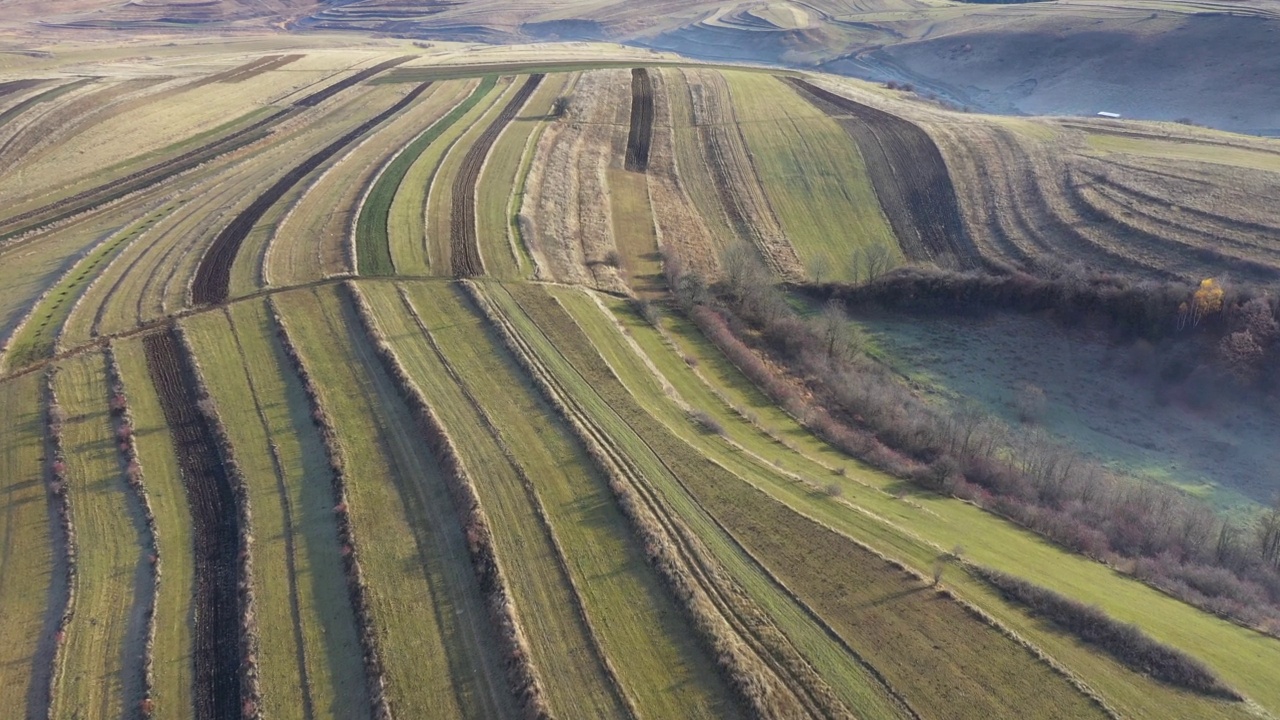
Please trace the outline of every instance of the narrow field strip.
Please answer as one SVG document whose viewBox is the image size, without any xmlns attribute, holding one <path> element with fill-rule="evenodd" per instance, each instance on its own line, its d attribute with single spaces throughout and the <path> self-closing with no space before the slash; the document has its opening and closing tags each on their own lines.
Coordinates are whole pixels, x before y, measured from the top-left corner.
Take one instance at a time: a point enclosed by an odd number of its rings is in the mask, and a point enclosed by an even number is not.
<svg viewBox="0 0 1280 720">
<path fill-rule="evenodd" d="M 963 502 L 910 489 L 902 496 L 902 481 L 866 467 L 813 436 L 750 384 L 695 328 L 679 317 L 669 317 L 663 324 L 674 346 L 669 345 L 641 319 L 612 302 L 620 319 L 686 401 L 712 414 L 724 426 L 728 438 L 792 477 L 771 480 L 759 473 L 752 482 L 780 500 L 927 573 L 941 552 L 962 544 L 968 557 L 1032 575 L 1078 597 L 1083 593 L 1110 613 L 1120 613 L 1153 633 L 1179 629 L 1165 640 L 1203 658 L 1213 653 L 1201 638 L 1216 636 L 1215 647 L 1242 641 L 1230 636 L 1250 633 L 1211 617 L 1084 558 L 1052 546 L 1024 530 Z M 947 583 L 1050 653 L 1103 695 L 1125 715 L 1167 714 L 1178 707 L 1178 717 L 1232 717 L 1242 709 L 1183 693 L 1131 673 L 1060 633 L 1047 630 L 964 575 L 949 578 Z M 1214 665 L 1217 669 L 1235 663 L 1237 671 L 1246 669 L 1233 654 L 1221 653 L 1231 659 Z M 833 500 L 822 489 L 829 484 L 840 488 L 841 500 Z M 1163 606 L 1158 617 L 1145 610 L 1154 601 Z M 1173 623 L 1160 620 L 1168 613 L 1179 615 Z M 692 359 L 698 370 L 691 370 L 684 358 Z M 1258 652 L 1268 643 L 1253 643 Z"/>
<path fill-rule="evenodd" d="M 646 507 L 634 523 L 647 537 L 646 542 L 668 545 L 655 560 L 686 607 L 745 706 L 755 714 L 848 716 L 853 708 L 873 709 L 884 718 L 907 714 L 865 675 L 865 669 L 800 607 L 795 606 L 688 496 L 661 454 L 666 448 L 640 436 L 585 379 L 520 306 L 533 294 L 534 301 L 553 302 L 540 288 L 486 285 L 494 304 L 510 324 L 511 342 L 527 343 L 523 356 L 543 365 L 539 375 L 552 386 L 563 387 L 554 393 L 575 417 L 576 431 L 586 433 L 604 454 L 596 459 L 621 472 L 630 491 L 615 490 L 630 508 Z M 520 293 L 520 305 L 507 291 Z"/>
<path fill-rule="evenodd" d="M 840 123 L 856 142 L 865 161 L 881 205 L 905 255 L 912 260 L 933 262 L 944 267 L 972 268 L 980 265 L 981 259 L 963 224 L 952 180 L 936 144 L 922 128 L 907 120 L 854 101 L 797 78 L 787 78 L 788 82 L 808 100 Z"/>
<path fill-rule="evenodd" d="M 499 566 L 506 577 L 521 631 L 530 645 L 531 659 L 546 690 L 551 714 L 564 717 L 625 717 L 629 715 L 609 673 L 593 651 L 592 630 L 573 609 L 579 603 L 571 580 L 562 574 L 555 545 L 540 522 L 522 480 L 521 471 L 491 431 L 482 415 L 450 373 L 452 369 L 417 327 L 392 284 L 370 284 L 368 298 L 383 332 L 456 444 L 464 464 L 477 470 L 474 480 L 481 503 L 490 521 Z M 436 286 L 444 293 L 453 293 L 447 285 Z"/>
<path fill-rule="evenodd" d="M 374 128 L 412 103 L 429 87 L 429 82 L 416 87 L 395 104 L 309 157 L 291 170 L 238 215 L 215 239 L 200 263 L 191 287 L 192 302 L 196 304 L 216 304 L 226 300 L 230 279 L 231 267 L 242 243 L 262 215 L 302 178 L 357 138 Z"/>
<path fill-rule="evenodd" d="M 281 110 L 248 126 L 181 155 L 135 172 L 109 184 L 89 189 L 55 203 L 18 214 L 0 221 L 0 242 L 14 238 L 36 229 L 74 216 L 164 181 L 180 173 L 256 142 L 267 136 L 270 128 L 284 120 L 291 111 Z"/>
<path fill-rule="evenodd" d="M 644 68 L 635 68 L 631 70 L 632 80 L 632 100 L 629 131 L 625 161 L 625 170 L 633 172 L 646 172 L 648 167 L 654 120 L 654 103 L 652 83 L 648 71 Z"/>
<path fill-rule="evenodd" d="M 15 334 L 4 359 L 5 368 L 18 368 L 53 354 L 58 336 L 82 294 L 97 275 L 101 268 L 105 268 L 126 246 L 175 207 L 171 204 L 107 238 L 67 271 L 47 293 L 43 301 L 34 307 L 19 331 Z"/>
<path fill-rule="evenodd" d="M 496 76 L 486 76 L 470 95 L 443 117 L 430 125 L 426 130 L 400 151 L 381 173 L 364 198 L 355 227 L 355 242 L 358 273 L 362 275 L 392 275 L 396 270 L 392 251 L 393 243 L 390 231 L 392 210 L 407 175 L 426 150 L 485 97 L 496 85 Z"/>
<path fill-rule="evenodd" d="M 477 234 L 490 275 L 506 279 L 517 279 L 530 275 L 529 268 L 531 261 L 523 244 L 516 241 L 518 204 L 518 194 L 522 192 L 529 165 L 523 162 L 531 139 L 540 135 L 548 123 L 557 99 L 563 96 L 572 77 L 565 74 L 548 75 L 501 135 L 485 159 L 476 190 L 476 212 Z"/>
<path fill-rule="evenodd" d="M 851 260 L 857 250 L 869 246 L 883 246 L 895 260 L 901 256 L 895 236 L 883 212 L 857 145 L 836 122 L 820 112 L 776 77 L 754 73 L 725 73 L 739 125 L 766 195 L 786 235 L 799 256 L 810 279 L 820 275 L 820 280 L 853 279 Z"/>
<path fill-rule="evenodd" d="M 702 112 L 694 109 L 694 88 L 697 78 L 679 67 L 661 71 L 666 88 L 665 97 L 669 103 L 672 127 L 673 165 L 678 166 L 678 180 L 705 223 L 717 249 L 729 246 L 734 240 L 733 229 L 715 191 L 715 183 L 701 150 L 702 141 L 697 126 Z"/>
<path fill-rule="evenodd" d="M 688 90 L 679 74 L 656 71 L 649 76 L 653 85 L 655 119 L 650 152 L 650 164 L 645 176 L 648 196 L 652 211 L 652 225 L 662 250 L 678 258 L 684 268 L 705 277 L 715 277 L 719 259 L 719 246 L 710 226 L 719 214 L 701 214 L 691 196 L 697 187 L 690 187 L 698 182 L 698 172 L 705 174 L 705 168 L 699 164 L 686 168 L 680 153 L 680 137 L 690 138 L 691 132 L 677 132 L 677 125 L 689 125 Z M 718 221 L 715 227 L 724 228 Z M 637 274 L 633 267 L 632 278 Z"/>
<path fill-rule="evenodd" d="M 655 221 L 646 176 L 610 169 L 607 176 L 614 237 L 627 285 L 640 297 L 659 297 L 666 288 Z"/>
<path fill-rule="evenodd" d="M 724 74 L 708 70 L 692 70 L 684 73 L 689 85 L 694 130 L 700 144 L 699 153 L 708 171 L 719 209 L 713 213 L 727 218 L 733 237 L 754 247 L 763 261 L 781 278 L 794 279 L 803 275 L 803 266 L 783 228 L 761 182 L 759 169 L 747 146 Z"/>
<path fill-rule="evenodd" d="M 510 78 L 495 77 L 497 92 L 491 91 L 439 135 L 420 155 L 407 172 L 391 204 L 388 223 L 388 241 L 394 264 L 400 274 L 447 274 L 448 262 L 447 235 L 438 241 L 428 228 L 439 221 L 440 212 L 429 209 L 437 178 L 445 169 L 451 152 L 478 123 L 510 89 Z M 486 83 L 490 76 L 484 76 L 477 83 Z"/>
<path fill-rule="evenodd" d="M 136 627 L 141 647 L 136 650 L 138 666 L 134 680 L 137 684 L 137 695 L 141 697 L 137 707 L 143 713 L 154 707 L 154 651 L 156 636 L 156 614 L 161 566 L 156 518 L 143 476 L 142 461 L 137 449 L 136 437 L 137 427 L 123 382 L 121 370 L 113 346 L 109 344 L 105 351 L 111 396 L 109 404 L 121 456 L 131 509 L 138 518 L 140 540 L 146 567 L 135 582 L 135 599 L 130 621 L 131 627 Z"/>
<path fill-rule="evenodd" d="M 426 452 L 408 408 L 366 341 L 353 312 L 331 287 L 280 294 L 275 299 L 292 339 L 320 391 L 320 401 L 332 420 L 345 461 L 351 526 L 358 539 L 369 604 L 383 656 L 389 704 L 396 717 L 516 717 L 513 698 L 507 690 L 498 640 L 468 558 L 467 546 L 435 458 Z"/>
<path fill-rule="evenodd" d="M 403 228 L 412 231 L 403 238 L 412 243 L 419 242 L 417 222 L 422 221 L 420 246 L 429 265 L 429 274 L 447 277 L 452 276 L 451 215 L 452 190 L 463 161 L 476 140 L 502 111 L 508 101 L 519 88 L 519 77 L 498 76 L 496 91 L 461 121 L 434 147 L 428 149 L 410 176 L 421 174 L 422 192 L 417 191 L 418 181 L 408 186 L 410 195 L 398 197 L 393 212 L 400 211 L 406 219 Z M 401 275 L 411 274 L 401 268 Z"/>
<path fill-rule="evenodd" d="M 134 441 L 141 464 L 145 468 L 147 493 L 155 514 L 156 544 L 164 559 L 156 595 L 155 634 L 152 656 L 154 680 L 153 707 L 158 716 L 175 715 L 182 717 L 193 717 L 193 594 L 195 579 L 193 564 L 188 560 L 194 540 L 180 464 L 172 442 L 159 397 L 149 375 L 142 340 L 116 342 L 114 349 L 134 422 Z"/>
<path fill-rule="evenodd" d="M 728 717 L 736 711 L 727 687 L 714 671 L 714 664 L 693 639 L 692 632 L 641 551 L 602 477 L 560 419 L 531 388 L 518 365 L 454 288 L 426 283 L 406 285 L 407 300 L 421 316 L 437 346 L 465 390 L 527 478 L 556 543 L 559 560 L 578 594 L 592 631 L 640 717 Z M 527 422 L 515 423 L 508 419 L 519 417 Z"/>
<path fill-rule="evenodd" d="M 41 636 L 50 632 L 45 626 L 46 612 L 59 571 L 50 541 L 52 521 L 43 461 L 45 452 L 44 434 L 45 414 L 42 401 L 43 376 L 39 373 L 31 373 L 0 385 L 0 415 L 6 419 L 0 426 L 0 498 L 4 501 L 0 515 L 0 620 L 0 705 L 16 715 L 37 710 L 34 701 L 47 692 L 49 659 L 38 654 Z"/>
<path fill-rule="evenodd" d="M 401 151 L 422 133 L 422 128 L 435 124 L 464 97 L 469 86 L 461 81 L 435 84 L 423 100 L 391 120 L 377 132 L 365 136 L 315 174 L 306 186 L 294 191 L 295 197 L 274 224 L 262 262 L 262 283 L 268 286 L 291 286 L 355 270 L 355 248 L 352 242 L 352 230 L 361 208 L 361 201 L 390 157 Z"/>
<path fill-rule="evenodd" d="M 629 88 L 624 71 L 597 71 L 582 74 L 576 81 L 566 109 L 543 131 L 534 155 L 519 216 L 521 235 L 537 265 L 539 279 L 589 285 L 617 292 L 627 291 L 618 271 L 607 176 L 610 168 L 620 172 L 625 151 Z"/>
<path fill-rule="evenodd" d="M 62 443 L 66 458 L 67 491 L 75 513 L 77 540 L 76 611 L 68 628 L 50 713 L 55 717 L 119 717 L 139 707 L 144 699 L 142 683 L 146 627 L 145 608 L 149 601 L 152 580 L 148 560 L 150 549 L 142 513 L 130 493 L 108 404 L 109 392 L 105 358 L 100 353 L 86 353 L 60 365 L 54 381 L 64 416 Z"/>
<path fill-rule="evenodd" d="M 196 720 L 211 720 L 230 717 L 241 707 L 240 646 L 241 600 L 237 591 L 238 576 L 239 520 L 228 471 L 218 450 L 216 438 L 207 418 L 198 410 L 194 368 L 172 328 L 142 337 L 148 372 L 155 387 L 180 465 L 192 521 L 194 544 L 194 633 L 193 697 Z"/>
<path fill-rule="evenodd" d="M 485 270 L 476 229 L 476 186 L 487 155 L 499 136 L 534 92 L 545 76 L 541 74 L 531 74 L 501 112 L 471 145 L 454 180 L 451 199 L 450 224 L 450 254 L 454 277 L 467 277 L 483 274 Z"/>
<path fill-rule="evenodd" d="M 246 419 L 228 424 L 227 431 L 237 451 L 237 460 L 244 475 L 254 513 L 254 553 L 256 610 L 259 627 L 259 660 L 265 713 L 274 717 L 301 711 L 304 718 L 358 718 L 370 712 L 357 632 L 340 567 L 340 552 L 329 485 L 313 481 L 328 472 L 322 443 L 313 426 L 305 395 L 273 337 L 271 321 L 260 301 L 236 304 L 227 314 L 215 312 L 198 315 L 184 324 L 214 398 L 227 417 Z"/>
</svg>

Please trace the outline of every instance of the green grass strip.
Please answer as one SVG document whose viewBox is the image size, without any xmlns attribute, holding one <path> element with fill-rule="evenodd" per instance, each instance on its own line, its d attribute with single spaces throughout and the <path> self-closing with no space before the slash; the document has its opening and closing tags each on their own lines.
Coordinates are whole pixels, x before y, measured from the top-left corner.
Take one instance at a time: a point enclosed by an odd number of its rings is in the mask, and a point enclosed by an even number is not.
<svg viewBox="0 0 1280 720">
<path fill-rule="evenodd" d="M 356 233 L 358 271 L 360 275 L 388 276 L 394 274 L 395 270 L 390 251 L 388 225 L 391 206 L 403 180 L 418 157 L 438 138 L 489 93 L 496 85 L 497 75 L 490 75 L 485 77 L 469 97 L 420 135 L 399 154 L 379 177 L 366 199 L 357 222 Z"/>
</svg>

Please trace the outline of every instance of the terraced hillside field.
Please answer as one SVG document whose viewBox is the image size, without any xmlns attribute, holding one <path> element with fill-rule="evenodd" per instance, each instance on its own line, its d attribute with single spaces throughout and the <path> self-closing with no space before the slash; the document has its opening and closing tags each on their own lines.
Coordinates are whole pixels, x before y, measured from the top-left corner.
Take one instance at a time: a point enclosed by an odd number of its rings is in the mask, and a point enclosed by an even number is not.
<svg viewBox="0 0 1280 720">
<path fill-rule="evenodd" d="M 0 658 L 0 694 L 13 717 L 42 718 L 904 718 L 1244 718 L 1280 715 L 1280 639 L 1174 599 L 1115 566 L 1074 553 L 975 505 L 856 459 L 813 432 L 815 413 L 775 400 L 703 316 L 672 299 L 765 267 L 759 285 L 857 280 L 905 263 L 1039 271 L 1063 263 L 1092 264 L 1144 278 L 1232 275 L 1268 282 L 1280 271 L 1280 221 L 1257 195 L 1280 169 L 1271 143 L 1160 125 L 998 118 L 949 112 L 886 89 L 818 75 L 700 65 L 632 50 L 555 44 L 496 53 L 381 39 L 302 42 L 295 37 L 231 42 L 222 56 L 203 46 L 147 46 L 163 76 L 132 77 L 105 56 L 93 75 L 53 57 L 41 77 L 0 76 L 0 151 L 22 160 L 0 170 Z M 982 581 L 989 569 L 1018 577 L 1096 608 L 1213 678 L 1212 691 L 1177 683 L 1057 625 Z M 305 9 L 316 25 L 378 25 L 456 9 L 352 3 Z M 704 19 L 708 27 L 803 30 L 815 22 L 800 4 L 768 3 Z M 164 21 L 158 5 L 137 4 L 126 12 L 140 28 Z M 217 3 L 184 4 L 183 12 L 222 12 Z M 124 132 L 135 119 L 160 135 Z"/>
</svg>

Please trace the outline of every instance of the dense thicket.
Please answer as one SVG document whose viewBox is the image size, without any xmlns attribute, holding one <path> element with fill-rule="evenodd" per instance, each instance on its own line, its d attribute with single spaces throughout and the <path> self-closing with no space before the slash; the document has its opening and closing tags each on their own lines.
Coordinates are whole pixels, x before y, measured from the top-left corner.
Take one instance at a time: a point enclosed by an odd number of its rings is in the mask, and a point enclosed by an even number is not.
<svg viewBox="0 0 1280 720">
<path fill-rule="evenodd" d="M 1021 273 L 956 272 L 933 268 L 911 267 L 888 272 L 862 285 L 827 284 L 802 288 L 802 292 L 819 299 L 838 299 L 851 305 L 871 305 L 898 310 L 951 314 L 1002 311 L 1043 312 L 1070 326 L 1087 323 L 1114 331 L 1119 340 L 1161 343 L 1170 351 L 1161 374 L 1168 381 L 1182 381 L 1195 372 L 1218 372 L 1249 385 L 1275 390 L 1280 363 L 1280 296 L 1266 288 L 1207 279 L 1197 285 L 1188 283 L 1136 281 L 1110 274 L 1086 274 L 1066 268 L 1038 276 Z"/>
<path fill-rule="evenodd" d="M 755 383 L 820 436 L 854 456 L 930 489 L 973 501 L 1078 552 L 1130 569 L 1135 575 L 1195 605 L 1275 634 L 1280 633 L 1280 504 L 1251 525 L 1218 515 L 1206 504 L 1168 486 L 1119 478 L 1039 433 L 1011 432 L 1004 424 L 972 408 L 952 409 L 923 401 L 890 370 L 863 355 L 842 307 L 834 302 L 814 317 L 804 318 L 795 311 L 750 252 L 729 251 L 723 262 L 725 280 L 712 288 L 668 257 L 665 270 L 682 308 L 717 346 Z M 1046 290 L 1039 280 L 1017 277 L 1010 280 L 914 271 L 894 275 L 866 289 L 840 289 L 842 298 L 880 297 L 901 305 L 912 287 L 939 288 L 917 296 L 920 303 L 945 303 L 946 293 L 978 306 L 977 297 L 1013 297 L 1012 305 L 1064 290 Z M 1099 283 L 1095 301 L 1085 301 L 1085 292 L 1066 303 L 1098 302 L 1100 307 L 1139 307 L 1130 288 L 1116 282 L 1117 297 L 1129 299 L 1106 305 L 1106 285 Z M 1187 323 L 1228 323 L 1234 320 L 1188 317 Z M 1225 296 L 1222 304 L 1271 303 L 1270 299 L 1237 301 Z"/>
<path fill-rule="evenodd" d="M 1164 682 L 1205 694 L 1238 701 L 1242 699 L 1236 692 L 1228 687 L 1206 666 L 1186 653 L 1158 642 L 1143 633 L 1137 626 L 1116 620 L 1097 607 L 1089 606 L 1017 577 L 988 568 L 974 567 L 973 572 L 1007 599 L 1021 604 L 1059 628 L 1075 635 L 1085 642 L 1101 649 L 1132 669 Z"/>
</svg>

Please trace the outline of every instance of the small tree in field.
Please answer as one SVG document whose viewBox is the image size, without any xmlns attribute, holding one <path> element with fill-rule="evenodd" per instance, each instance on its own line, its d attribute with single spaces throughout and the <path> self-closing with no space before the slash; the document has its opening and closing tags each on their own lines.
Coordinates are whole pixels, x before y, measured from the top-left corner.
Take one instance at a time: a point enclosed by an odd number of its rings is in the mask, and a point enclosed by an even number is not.
<svg viewBox="0 0 1280 720">
<path fill-rule="evenodd" d="M 934 587 L 938 586 L 941 582 L 947 566 L 953 563 L 957 562 L 963 558 L 964 550 L 963 546 L 957 545 L 951 551 L 942 553 L 935 559 L 932 570 L 932 583 Z"/>
</svg>

